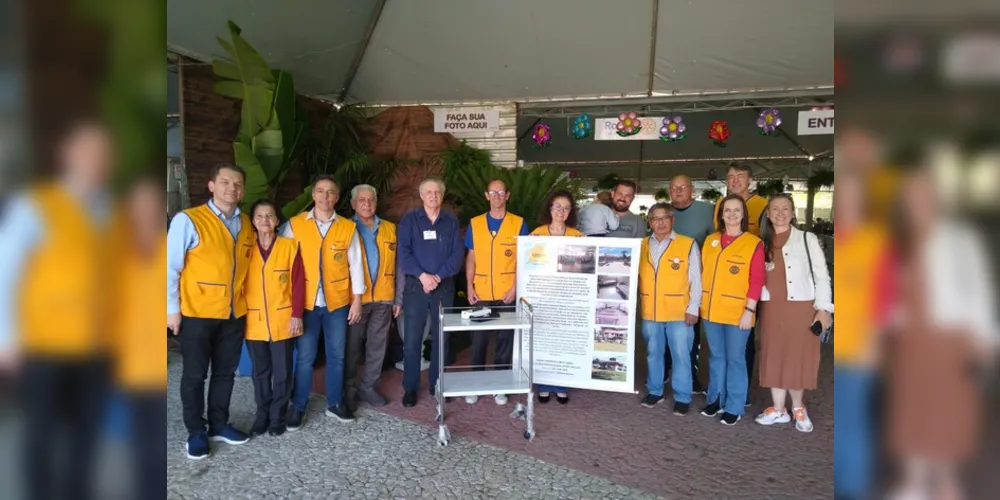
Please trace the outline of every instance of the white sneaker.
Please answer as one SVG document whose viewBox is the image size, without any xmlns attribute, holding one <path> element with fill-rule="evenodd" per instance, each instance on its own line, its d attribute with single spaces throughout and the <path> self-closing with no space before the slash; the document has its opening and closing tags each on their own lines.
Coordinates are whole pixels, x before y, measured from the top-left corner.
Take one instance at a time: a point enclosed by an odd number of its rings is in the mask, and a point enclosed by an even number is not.
<svg viewBox="0 0 1000 500">
<path fill-rule="evenodd" d="M 503 406 L 507 404 L 508 400 L 507 396 L 503 394 L 498 394 L 494 396 L 494 398 L 495 403 L 499 406 Z"/>
<path fill-rule="evenodd" d="M 758 424 L 768 426 L 776 424 L 780 424 L 789 423 L 792 419 L 785 409 L 780 411 L 773 407 L 769 407 L 762 413 L 757 416 L 755 420 Z"/>
<path fill-rule="evenodd" d="M 798 408 L 793 410 L 795 422 L 795 427 L 799 432 L 809 433 L 813 431 L 814 427 L 809 417 L 805 408 Z"/>
<path fill-rule="evenodd" d="M 474 395 L 470 395 L 472 396 L 467 396 L 466 395 L 465 400 L 467 404 L 472 405 L 476 404 L 478 400 L 478 396 Z"/>
</svg>

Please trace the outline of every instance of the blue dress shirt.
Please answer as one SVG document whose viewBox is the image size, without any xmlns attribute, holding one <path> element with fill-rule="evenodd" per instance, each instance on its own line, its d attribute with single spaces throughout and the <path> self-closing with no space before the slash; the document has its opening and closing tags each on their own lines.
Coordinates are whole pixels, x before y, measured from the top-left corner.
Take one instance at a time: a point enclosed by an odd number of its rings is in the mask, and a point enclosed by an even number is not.
<svg viewBox="0 0 1000 500">
<path fill-rule="evenodd" d="M 423 273 L 436 275 L 443 279 L 451 278 L 458 273 L 464 260 L 464 251 L 461 239 L 459 222 L 454 215 L 441 211 L 433 224 L 422 207 L 406 213 L 400 222 L 398 229 L 398 246 L 402 270 L 408 276 L 418 277 Z"/>
</svg>

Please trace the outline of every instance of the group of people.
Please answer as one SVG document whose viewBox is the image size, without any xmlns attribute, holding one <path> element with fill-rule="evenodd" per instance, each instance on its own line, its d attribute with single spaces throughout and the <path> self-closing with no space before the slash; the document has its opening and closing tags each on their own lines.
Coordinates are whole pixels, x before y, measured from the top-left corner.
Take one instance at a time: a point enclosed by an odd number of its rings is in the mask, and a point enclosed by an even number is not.
<svg viewBox="0 0 1000 500">
<path fill-rule="evenodd" d="M 280 435 L 303 426 L 320 336 L 324 335 L 326 416 L 352 422 L 358 400 L 380 407 L 388 402 L 378 388 L 392 319 L 402 315 L 404 366 L 402 405 L 411 408 L 418 400 L 425 328 L 432 332 L 428 393 L 435 395 L 439 366 L 451 356 L 447 340 L 438 337 L 438 307 L 452 307 L 462 265 L 470 305 L 511 306 L 516 300 L 516 241 L 522 235 L 585 236 L 577 227 L 577 202 L 569 191 L 551 192 L 540 215 L 541 225 L 531 231 L 524 219 L 506 210 L 511 194 L 502 180 L 491 180 L 484 193 L 491 210 L 472 219 L 464 237 L 457 217 L 441 209 L 446 187 L 440 179 L 427 178 L 418 186 L 422 207 L 404 214 L 398 226 L 375 215 L 378 194 L 374 186 L 360 185 L 351 190 L 352 219 L 336 215 L 339 187 L 332 177 L 318 177 L 313 188 L 314 207 L 279 226 L 279 213 L 273 201 L 257 201 L 246 215 L 239 210 L 245 176 L 240 168 L 225 164 L 214 169 L 210 182 L 211 201 L 176 214 L 168 232 L 168 328 L 179 337 L 183 361 L 181 392 L 189 458 L 200 459 L 210 455 L 209 441 L 239 445 L 260 434 Z M 644 340 L 649 344 L 649 392 L 642 404 L 650 407 L 663 399 L 663 385 L 672 364 L 675 413 L 686 413 L 698 376 L 696 325 L 702 317 L 712 354 L 705 416 L 722 412 L 722 421 L 733 425 L 742 416 L 753 361 L 751 332 L 766 281 L 772 299 L 762 318 L 775 324 L 774 342 L 802 347 L 792 361 L 787 346 L 763 350 L 762 380 L 774 387 L 775 405 L 757 419 L 764 425 L 790 421 L 783 404 L 785 388 L 791 390 L 795 417 L 801 430 L 809 423 L 801 399 L 802 389 L 815 388 L 818 341 L 810 334 L 807 307 L 824 326 L 830 323 L 829 279 L 821 251 L 795 227 L 790 197 L 777 197 L 769 202 L 749 195 L 750 169 L 737 165 L 729 171 L 730 196 L 717 205 L 713 223 L 711 206 L 692 199 L 692 180 L 681 175 L 671 182 L 672 205 L 658 204 L 649 210 L 650 237 L 643 219 L 629 210 L 637 190 L 635 183 L 623 180 L 610 192 L 614 226 L 602 236 L 643 238 L 640 280 Z M 247 434 L 229 423 L 229 402 L 244 339 L 252 362 L 257 418 Z M 476 370 L 512 364 L 513 333 L 493 332 L 473 337 L 472 364 Z M 570 402 L 567 387 L 538 386 L 538 401 Z M 486 364 L 491 335 L 496 337 L 492 363 Z M 761 231 L 755 221 L 766 205 L 768 214 Z M 206 421 L 204 383 L 210 371 Z M 812 250 L 812 268 L 805 262 L 806 245 Z M 445 359 L 439 359 L 438 342 L 444 342 Z M 506 395 L 497 394 L 495 404 L 506 404 Z M 479 397 L 469 395 L 465 402 L 475 404 Z"/>
</svg>

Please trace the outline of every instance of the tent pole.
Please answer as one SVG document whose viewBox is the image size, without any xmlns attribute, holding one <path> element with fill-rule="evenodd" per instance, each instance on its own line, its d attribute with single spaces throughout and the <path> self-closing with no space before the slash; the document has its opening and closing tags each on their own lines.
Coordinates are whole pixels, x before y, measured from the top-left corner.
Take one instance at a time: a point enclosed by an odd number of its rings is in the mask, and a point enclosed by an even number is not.
<svg viewBox="0 0 1000 500">
<path fill-rule="evenodd" d="M 647 97 L 652 97 L 654 89 L 655 76 L 656 49 L 658 26 L 658 16 L 659 0 L 652 0 L 652 12 L 651 31 L 649 56 L 648 73 Z"/>
<path fill-rule="evenodd" d="M 380 18 L 387 0 L 379 0 L 378 2 L 362 43 L 355 55 L 337 100 L 338 105 L 344 103 L 358 71 Z"/>
</svg>

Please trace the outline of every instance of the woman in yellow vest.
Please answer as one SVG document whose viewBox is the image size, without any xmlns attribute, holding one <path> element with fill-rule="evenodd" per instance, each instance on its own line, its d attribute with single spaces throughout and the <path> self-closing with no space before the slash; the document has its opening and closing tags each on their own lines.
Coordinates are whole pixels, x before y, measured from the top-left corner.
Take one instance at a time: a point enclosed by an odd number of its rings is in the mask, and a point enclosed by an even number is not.
<svg viewBox="0 0 1000 500">
<path fill-rule="evenodd" d="M 705 330 L 710 350 L 709 369 L 710 377 L 707 398 L 708 404 L 700 413 L 712 417 L 722 411 L 721 421 L 726 425 L 735 425 L 745 412 L 749 380 L 746 357 L 746 345 L 755 320 L 757 302 L 760 298 L 765 276 L 763 244 L 758 237 L 748 232 L 747 204 L 739 195 L 729 194 L 720 204 L 717 225 L 721 230 L 707 237 L 702 250 L 703 262 L 702 281 L 703 293 L 700 309 L 701 316 L 705 321 Z"/>
<path fill-rule="evenodd" d="M 267 199 L 255 202 L 251 208 L 252 219 L 257 238 L 256 250 L 251 255 L 250 267 L 245 284 L 245 292 L 248 309 L 246 331 L 247 348 L 253 365 L 253 383 L 257 408 L 255 422 L 250 431 L 250 435 L 260 435 L 266 432 L 273 436 L 279 436 L 287 430 L 284 419 L 292 389 L 292 363 L 295 337 L 302 334 L 302 320 L 305 298 L 305 283 L 304 266 L 295 240 L 275 235 L 278 225 L 277 206 Z"/>
<path fill-rule="evenodd" d="M 575 228 L 577 224 L 577 206 L 570 191 L 553 191 L 549 196 L 539 216 L 539 220 L 542 224 L 530 233 L 534 236 L 554 236 L 581 237 L 585 235 Z M 569 402 L 567 387 L 545 385 L 537 385 L 539 403 L 546 403 L 550 401 L 551 393 L 555 391 L 558 403 L 565 404 Z"/>
</svg>

